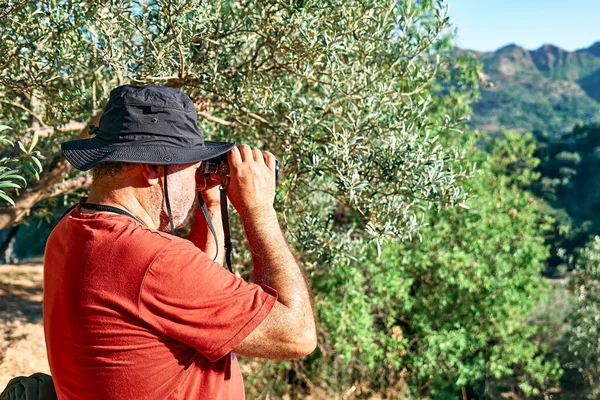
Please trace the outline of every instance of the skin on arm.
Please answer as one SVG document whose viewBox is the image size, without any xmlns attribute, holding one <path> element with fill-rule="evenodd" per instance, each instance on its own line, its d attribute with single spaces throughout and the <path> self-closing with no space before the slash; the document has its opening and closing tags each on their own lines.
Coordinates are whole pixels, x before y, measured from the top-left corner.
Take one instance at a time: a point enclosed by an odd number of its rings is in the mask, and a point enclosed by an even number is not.
<svg viewBox="0 0 600 400">
<path fill-rule="evenodd" d="M 254 268 L 254 282 L 264 284 L 276 289 L 280 297 L 266 319 L 233 350 L 238 354 L 273 359 L 290 359 L 304 356 L 311 353 L 316 347 L 316 330 L 310 292 L 306 280 L 299 264 L 291 251 L 279 225 L 273 205 L 275 194 L 275 157 L 270 153 L 252 149 L 245 144 L 238 148 L 234 148 L 228 155 L 231 172 L 231 182 L 227 193 L 231 202 L 240 215 L 251 249 Z"/>
</svg>

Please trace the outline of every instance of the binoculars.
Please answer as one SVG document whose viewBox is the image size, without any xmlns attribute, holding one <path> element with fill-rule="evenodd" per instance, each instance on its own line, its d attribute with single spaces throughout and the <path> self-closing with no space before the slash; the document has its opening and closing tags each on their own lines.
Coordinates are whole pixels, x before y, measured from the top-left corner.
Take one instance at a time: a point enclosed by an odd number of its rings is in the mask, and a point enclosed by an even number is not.
<svg viewBox="0 0 600 400">
<path fill-rule="evenodd" d="M 226 181 L 229 179 L 230 170 L 229 167 L 226 153 L 217 157 L 207 160 L 203 161 L 200 167 L 200 172 L 205 175 L 218 175 Z M 275 172 L 276 182 L 278 181 L 279 173 L 279 163 L 276 159 L 276 163 Z"/>
</svg>

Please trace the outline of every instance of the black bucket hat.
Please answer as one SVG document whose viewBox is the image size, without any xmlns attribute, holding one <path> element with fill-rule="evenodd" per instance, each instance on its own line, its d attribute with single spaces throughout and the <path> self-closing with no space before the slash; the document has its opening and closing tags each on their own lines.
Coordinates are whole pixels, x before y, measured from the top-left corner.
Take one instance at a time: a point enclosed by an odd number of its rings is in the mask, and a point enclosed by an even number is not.
<svg viewBox="0 0 600 400">
<path fill-rule="evenodd" d="M 111 90 L 110 98 L 100 119 L 99 127 L 92 127 L 90 133 L 94 138 L 71 141 L 61 144 L 63 155 L 76 169 L 87 171 L 99 162 L 119 162 L 157 164 L 164 165 L 193 163 L 210 159 L 226 153 L 235 146 L 235 143 L 205 141 L 197 125 L 197 114 L 194 104 L 188 95 L 177 89 L 154 85 L 139 86 L 125 85 Z"/>
</svg>

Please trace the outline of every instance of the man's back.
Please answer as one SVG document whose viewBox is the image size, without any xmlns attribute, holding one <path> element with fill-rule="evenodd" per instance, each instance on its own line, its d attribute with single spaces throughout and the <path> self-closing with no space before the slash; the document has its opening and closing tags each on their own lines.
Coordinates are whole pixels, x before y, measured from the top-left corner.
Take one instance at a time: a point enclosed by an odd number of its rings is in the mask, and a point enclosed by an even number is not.
<svg viewBox="0 0 600 400">
<path fill-rule="evenodd" d="M 61 221 L 49 238 L 45 258 L 44 287 L 44 324 L 50 364 L 59 398 L 113 399 L 120 398 L 160 399 L 173 398 L 243 398 L 243 385 L 236 357 L 230 351 L 263 320 L 275 303 L 276 297 L 267 293 L 259 286 L 244 282 L 214 263 L 189 241 L 146 228 L 126 216 L 102 213 L 92 215 L 82 214 L 78 207 Z"/>
</svg>

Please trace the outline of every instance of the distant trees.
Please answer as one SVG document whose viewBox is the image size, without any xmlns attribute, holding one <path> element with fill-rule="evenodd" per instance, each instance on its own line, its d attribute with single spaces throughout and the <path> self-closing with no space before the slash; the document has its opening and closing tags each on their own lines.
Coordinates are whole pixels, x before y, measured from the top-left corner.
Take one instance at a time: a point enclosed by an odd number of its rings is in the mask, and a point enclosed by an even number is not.
<svg viewBox="0 0 600 400">
<path fill-rule="evenodd" d="M 545 131 L 555 140 L 571 131 L 573 126 L 582 122 L 587 124 L 600 121 L 599 107 L 600 95 L 600 55 L 597 50 L 597 43 L 588 48 L 569 52 L 552 45 L 545 45 L 533 51 L 525 49 L 513 44 L 505 46 L 493 52 L 479 53 L 478 58 L 485 62 L 483 70 L 486 84 L 482 89 L 481 98 L 474 106 L 474 112 L 470 123 L 473 128 L 493 133 L 500 133 L 503 128 L 527 132 Z"/>
<path fill-rule="evenodd" d="M 597 172 L 600 167 L 600 123 L 586 126 L 576 126 L 571 133 L 558 140 L 553 140 L 544 135 L 537 135 L 537 155 L 541 161 L 538 170 L 542 178 L 532 186 L 532 190 L 547 203 L 546 212 L 557 220 L 554 233 L 549 236 L 549 242 L 552 246 L 552 256 L 549 261 L 550 267 L 549 273 L 561 275 L 571 268 L 573 263 L 572 259 L 576 254 L 576 249 L 583 248 L 591 236 L 600 234 L 600 178 Z"/>
<path fill-rule="evenodd" d="M 570 328 L 566 335 L 568 356 L 565 367 L 576 369 L 582 377 L 584 388 L 580 388 L 588 399 L 597 399 L 600 394 L 600 237 L 596 236 L 581 250 L 577 263 L 577 267 L 574 271 L 569 282 L 569 287 L 572 291 L 574 300 L 573 311 L 568 320 Z"/>
</svg>

